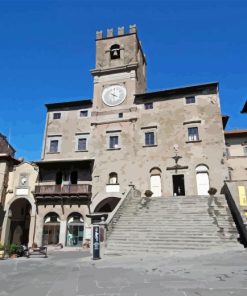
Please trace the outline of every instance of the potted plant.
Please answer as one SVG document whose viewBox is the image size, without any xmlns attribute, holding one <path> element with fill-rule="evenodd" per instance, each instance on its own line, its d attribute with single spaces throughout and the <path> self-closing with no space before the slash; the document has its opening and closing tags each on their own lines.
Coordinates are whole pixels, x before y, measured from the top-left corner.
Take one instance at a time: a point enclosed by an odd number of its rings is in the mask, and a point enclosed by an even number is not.
<svg viewBox="0 0 247 296">
<path fill-rule="evenodd" d="M 0 259 L 4 259 L 5 252 L 5 248 L 1 243 L 0 245 Z"/>
<path fill-rule="evenodd" d="M 10 258 L 17 258 L 17 256 L 20 252 L 21 250 L 21 246 L 18 244 L 12 244 L 9 246 L 8 253 Z"/>
<path fill-rule="evenodd" d="M 146 190 L 145 193 L 144 193 L 147 198 L 150 198 L 153 194 L 154 193 L 150 190 Z"/>
<path fill-rule="evenodd" d="M 217 190 L 216 188 L 212 187 L 210 187 L 208 191 L 208 192 L 210 196 L 214 196 L 216 194 Z"/>
</svg>

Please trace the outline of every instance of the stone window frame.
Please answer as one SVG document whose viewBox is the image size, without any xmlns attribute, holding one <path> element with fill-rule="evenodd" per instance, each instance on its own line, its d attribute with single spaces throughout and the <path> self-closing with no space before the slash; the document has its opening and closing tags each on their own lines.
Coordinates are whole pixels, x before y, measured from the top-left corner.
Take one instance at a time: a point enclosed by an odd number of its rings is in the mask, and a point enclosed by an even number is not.
<svg viewBox="0 0 247 296">
<path fill-rule="evenodd" d="M 145 103 L 144 104 L 144 110 L 150 110 L 154 109 L 154 103 L 152 102 L 147 102 Z"/>
<path fill-rule="evenodd" d="M 74 146 L 75 152 L 88 152 L 89 143 L 90 133 L 88 132 L 84 133 L 76 133 L 75 138 L 75 148 Z M 84 150 L 79 150 L 78 147 L 79 143 L 79 139 L 86 139 L 86 149 Z"/>
<path fill-rule="evenodd" d="M 186 128 L 185 131 L 186 138 L 185 143 L 197 143 L 202 142 L 202 140 L 200 136 L 201 134 L 201 128 L 200 126 L 202 121 L 199 119 L 196 119 L 192 120 L 183 122 L 183 124 L 185 127 Z M 197 130 L 198 139 L 192 140 L 189 138 L 189 129 L 191 129 L 192 128 L 196 128 Z"/>
<path fill-rule="evenodd" d="M 49 154 L 56 154 L 61 152 L 62 136 L 60 135 L 48 135 L 47 138 L 47 146 L 46 153 Z M 57 150 L 58 151 L 51 151 L 51 142 L 53 141 L 58 141 Z"/>
<path fill-rule="evenodd" d="M 199 127 L 194 125 L 195 126 L 191 126 L 187 127 L 187 142 L 197 142 L 201 141 L 200 138 Z M 190 130 L 192 130 L 193 128 L 196 132 L 196 133 L 192 135 L 191 133 L 190 135 Z"/>
<path fill-rule="evenodd" d="M 141 128 L 142 132 L 143 143 L 142 147 L 156 147 L 158 146 L 157 133 L 157 126 L 146 126 L 148 127 L 143 127 Z M 147 145 L 146 142 L 146 134 L 148 133 L 154 133 L 154 144 Z"/>
<path fill-rule="evenodd" d="M 87 108 L 83 109 L 80 109 L 78 113 L 78 118 L 83 119 L 91 117 L 91 111 L 90 113 L 91 110 Z M 87 112 L 87 116 L 81 116 L 81 112 L 85 112 L 86 111 Z"/>
<path fill-rule="evenodd" d="M 55 120 L 60 120 L 62 116 L 62 114 L 63 113 L 59 112 L 56 111 L 52 113 L 52 119 Z"/>
<path fill-rule="evenodd" d="M 107 150 L 120 150 L 122 145 L 121 140 L 121 130 L 109 130 L 111 131 L 106 131 L 107 137 L 106 136 L 107 140 Z M 110 138 L 116 136 L 118 137 L 118 142 L 117 147 L 113 148 L 110 147 Z"/>
<path fill-rule="evenodd" d="M 198 105 L 198 97 L 197 96 L 192 94 L 193 95 L 189 95 L 185 96 L 183 102 L 184 102 L 184 106 L 193 106 Z M 194 97 L 195 98 L 195 102 L 193 103 L 187 103 L 187 99 L 191 98 Z"/>
</svg>

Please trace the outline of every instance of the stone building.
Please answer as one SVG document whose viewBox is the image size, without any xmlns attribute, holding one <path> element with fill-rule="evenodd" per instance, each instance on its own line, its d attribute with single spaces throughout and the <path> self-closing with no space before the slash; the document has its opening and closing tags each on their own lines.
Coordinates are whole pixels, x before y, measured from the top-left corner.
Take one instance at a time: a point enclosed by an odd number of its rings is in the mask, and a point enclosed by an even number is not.
<svg viewBox="0 0 247 296">
<path fill-rule="evenodd" d="M 229 180 L 234 181 L 240 181 L 247 180 L 247 130 L 232 130 L 228 131 L 225 131 L 226 153 L 227 153 L 229 176 Z"/>
<path fill-rule="evenodd" d="M 35 228 L 37 215 L 36 214 L 36 207 L 34 198 L 33 193 L 34 189 L 37 179 L 38 173 L 38 169 L 36 165 L 24 161 L 20 163 L 15 165 L 12 170 L 9 174 L 8 186 L 4 206 L 4 210 L 5 214 L 3 224 L 3 228 L 2 232 L 1 241 L 3 244 L 10 243 L 19 243 L 27 245 L 29 244 L 29 247 L 35 240 Z"/>
<path fill-rule="evenodd" d="M 4 209 L 6 195 L 7 189 L 8 184 L 9 174 L 13 169 L 13 166 L 21 162 L 15 158 L 15 150 L 9 143 L 7 139 L 4 135 L 0 133 L 0 238 L 1 236 L 3 219 L 5 214 Z"/>
<path fill-rule="evenodd" d="M 91 72 L 94 78 L 94 88 L 93 99 L 47 104 L 47 115 L 41 161 L 36 162 L 39 168 L 39 175 L 34 194 L 37 206 L 36 237 L 37 243 L 62 243 L 66 245 L 80 245 L 87 235 L 82 230 L 90 224 L 89 213 L 109 213 L 128 192 L 132 185 L 143 193 L 148 189 L 152 189 L 154 196 L 168 198 L 183 195 L 206 195 L 210 185 L 220 190 L 227 175 L 227 167 L 224 161 L 224 137 L 217 82 L 151 92 L 146 92 L 146 59 L 135 26 L 130 26 L 129 31 L 124 33 L 124 28 L 119 28 L 116 35 L 109 29 L 105 37 L 101 32 L 96 32 L 96 66 Z"/>
</svg>

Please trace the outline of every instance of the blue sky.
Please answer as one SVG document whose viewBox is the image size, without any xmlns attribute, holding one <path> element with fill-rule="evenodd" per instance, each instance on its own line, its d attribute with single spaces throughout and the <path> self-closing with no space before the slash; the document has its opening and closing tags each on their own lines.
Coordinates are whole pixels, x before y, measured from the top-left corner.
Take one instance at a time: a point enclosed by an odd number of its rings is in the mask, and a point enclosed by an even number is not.
<svg viewBox="0 0 247 296">
<path fill-rule="evenodd" d="M 0 53 L 0 132 L 10 136 L 11 143 L 17 150 L 17 157 L 23 156 L 28 160 L 40 160 L 46 112 L 44 103 L 93 98 L 92 79 L 89 70 L 95 67 L 95 31 L 113 27 L 116 31 L 118 26 L 128 27 L 129 24 L 137 24 L 138 34 L 147 57 L 147 70 L 148 90 L 156 90 L 214 81 L 219 81 L 222 113 L 232 116 L 227 129 L 240 128 L 247 128 L 246 115 L 241 115 L 240 111 L 247 97 L 247 1 L 229 0 L 164 1 L 152 0 L 113 1 L 37 0 L 24 1 L 0 0 L 0 34 L 1 38 Z"/>
</svg>

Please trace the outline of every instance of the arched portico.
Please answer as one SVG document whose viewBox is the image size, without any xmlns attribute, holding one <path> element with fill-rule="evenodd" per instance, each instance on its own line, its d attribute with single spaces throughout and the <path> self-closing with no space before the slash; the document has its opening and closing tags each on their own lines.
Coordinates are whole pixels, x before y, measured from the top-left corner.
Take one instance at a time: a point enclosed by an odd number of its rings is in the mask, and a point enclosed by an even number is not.
<svg viewBox="0 0 247 296">
<path fill-rule="evenodd" d="M 15 197 L 6 204 L 5 211 L 1 241 L 4 244 L 12 243 L 23 244 L 30 246 L 33 242 L 34 238 L 35 216 L 35 206 L 33 201 L 28 198 L 24 197 Z"/>
</svg>

